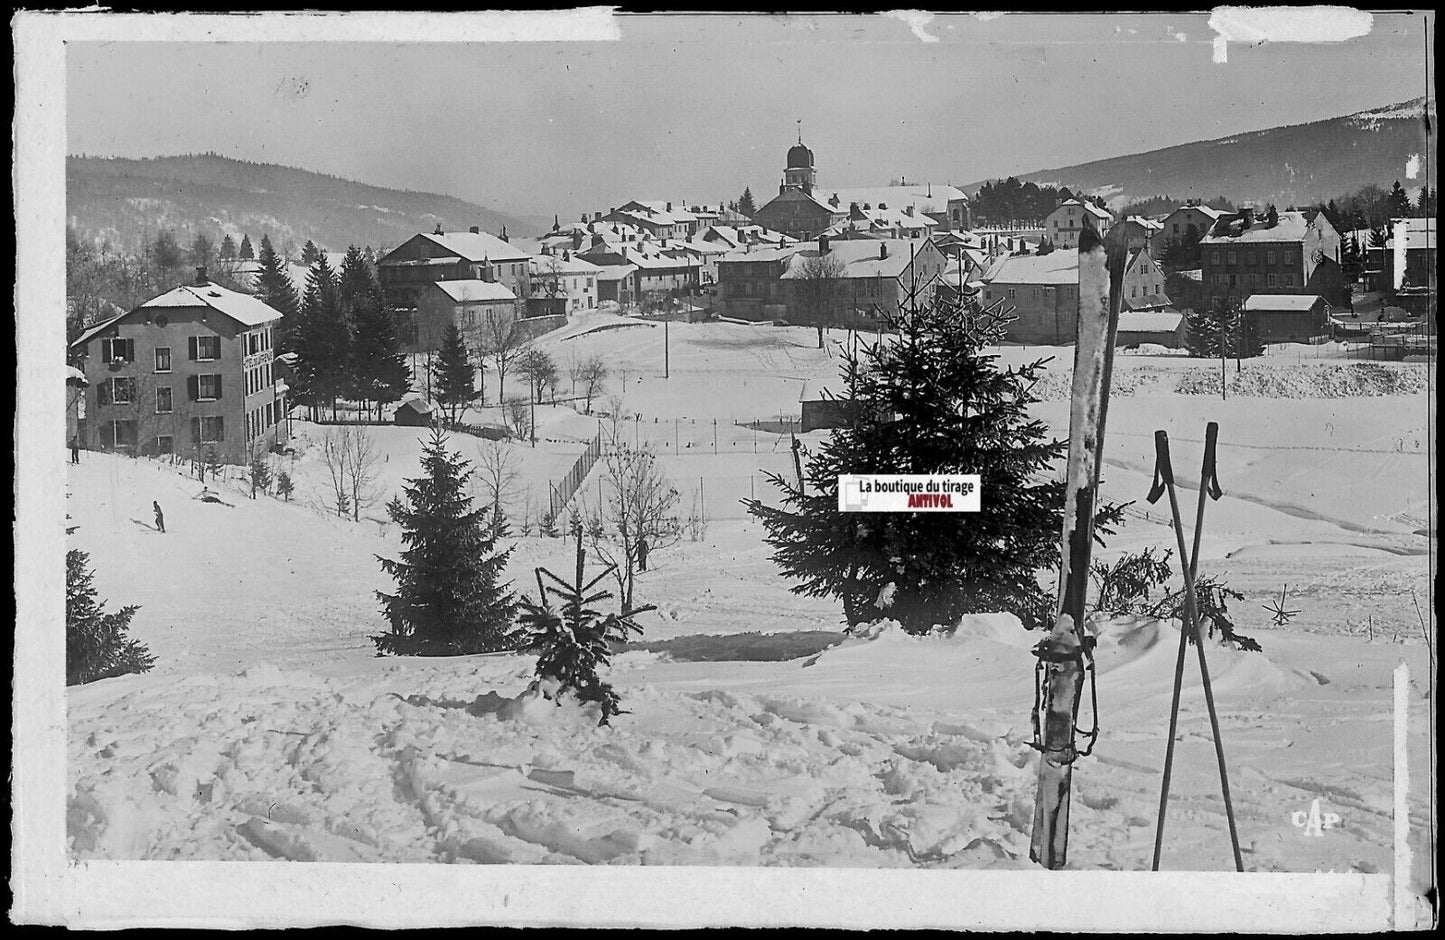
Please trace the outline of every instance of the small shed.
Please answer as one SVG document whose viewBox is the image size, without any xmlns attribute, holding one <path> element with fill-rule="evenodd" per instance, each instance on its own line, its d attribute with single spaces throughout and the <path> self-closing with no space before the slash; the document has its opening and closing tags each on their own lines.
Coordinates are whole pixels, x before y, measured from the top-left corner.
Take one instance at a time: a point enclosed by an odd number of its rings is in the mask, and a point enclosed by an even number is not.
<svg viewBox="0 0 1445 940">
<path fill-rule="evenodd" d="M 417 427 L 431 427 L 434 417 L 434 407 L 424 399 L 414 397 L 401 402 L 397 407 L 394 414 L 394 421 L 397 425 Z"/>
<path fill-rule="evenodd" d="M 1329 305 L 1316 294 L 1254 294 L 1247 298 L 1243 308 L 1245 317 L 1254 327 L 1259 340 L 1266 343 L 1289 342 L 1310 342 L 1329 333 Z"/>
<path fill-rule="evenodd" d="M 1117 346 L 1130 346 L 1144 344 L 1152 344 L 1176 349 L 1184 346 L 1185 321 L 1182 312 L 1170 309 L 1144 311 L 1122 311 L 1119 316 L 1116 340 Z"/>
</svg>

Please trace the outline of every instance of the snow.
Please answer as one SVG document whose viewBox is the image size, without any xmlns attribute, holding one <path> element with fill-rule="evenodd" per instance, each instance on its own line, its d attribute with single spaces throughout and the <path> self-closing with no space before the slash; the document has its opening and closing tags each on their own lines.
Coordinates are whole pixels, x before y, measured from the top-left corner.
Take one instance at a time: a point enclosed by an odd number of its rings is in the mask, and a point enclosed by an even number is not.
<svg viewBox="0 0 1445 940">
<path fill-rule="evenodd" d="M 796 413 L 799 389 L 827 386 L 839 366 L 837 343 L 819 351 L 811 329 L 671 323 L 670 378 L 662 378 L 662 329 L 597 314 L 539 341 L 558 358 L 602 354 L 624 399 L 620 432 L 656 444 L 684 499 L 704 489 L 710 522 L 703 538 L 658 551 L 638 585 L 645 635 L 615 657 L 610 676 L 628 713 L 599 729 L 592 711 L 532 689 L 533 659 L 509 653 L 438 659 L 376 658 L 368 636 L 384 629 L 374 591 L 390 587 L 374 556 L 395 557 L 401 542 L 377 502 L 358 524 L 326 512 L 315 426 L 300 422 L 293 502 L 249 497 L 239 480 L 217 482 L 231 507 L 198 501 L 201 484 L 171 465 L 88 452 L 67 470 L 73 545 L 91 553 L 97 590 L 111 605 L 140 604 L 131 632 L 159 657 L 154 671 L 68 689 L 67 838 L 74 859 L 141 859 L 1026 868 L 1037 758 L 1029 745 L 1035 637 L 1008 612 L 966 618 L 956 630 L 914 638 L 887 621 L 844 635 L 836 603 L 793 595 L 737 499 L 768 490 L 761 471 L 791 472 L 787 438 L 732 423 Z M 1158 356 L 1116 358 L 1101 497 L 1133 501 L 1127 524 L 1095 557 L 1175 543 L 1157 507 L 1146 506 L 1156 428 L 1169 431 L 1182 503 L 1192 506 L 1204 422 L 1220 422 L 1219 475 L 1226 496 L 1207 507 L 1199 568 L 1247 595 L 1229 607 L 1241 631 L 1265 645 L 1261 655 L 1207 647 L 1249 871 L 1391 871 L 1391 670 L 1409 664 L 1412 845 L 1421 860 L 1428 808 L 1427 654 L 1414 604 L 1429 608 L 1426 365 L 1305 362 L 1273 354 L 1243 365 L 1258 391 L 1217 397 L 1218 362 Z M 1124 617 L 1095 619 L 1101 742 L 1075 769 L 1070 868 L 1146 870 L 1149 866 L 1179 625 Z M 1228 870 L 1232 865 L 1203 701 L 1192 659 L 1186 677 L 1165 851 L 1166 868 Z M 597 428 L 597 419 L 542 405 L 538 448 L 508 443 L 535 500 L 565 473 Z M 1006 364 L 1054 355 L 1045 385 L 1061 389 L 1032 410 L 1057 434 L 1067 433 L 1071 348 L 1003 348 Z M 387 495 L 416 471 L 422 429 L 375 427 Z M 565 540 L 520 537 L 507 574 L 525 592 L 535 565 L 566 571 L 572 554 Z M 1322 838 L 1307 838 L 1288 821 L 1317 797 L 1343 824 Z M 1262 607 L 1287 587 L 1293 622 L 1276 628 Z M 151 499 L 165 508 L 167 533 L 149 527 Z M 480 442 L 458 435 L 453 443 L 473 458 Z"/>
</svg>

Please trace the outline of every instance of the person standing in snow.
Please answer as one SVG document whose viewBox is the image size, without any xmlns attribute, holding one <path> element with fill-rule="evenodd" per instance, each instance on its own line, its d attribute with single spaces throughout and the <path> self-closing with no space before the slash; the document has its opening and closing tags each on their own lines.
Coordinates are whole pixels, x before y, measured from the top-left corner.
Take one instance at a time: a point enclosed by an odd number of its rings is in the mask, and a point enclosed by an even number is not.
<svg viewBox="0 0 1445 940">
<path fill-rule="evenodd" d="M 647 569 L 647 560 L 649 548 L 645 538 L 639 538 L 637 545 L 637 555 L 639 572 L 645 572 Z"/>
<path fill-rule="evenodd" d="M 156 527 L 160 533 L 165 533 L 164 517 L 160 506 L 157 501 L 153 501 L 153 508 Z"/>
<path fill-rule="evenodd" d="M 72 464 L 79 464 L 79 450 L 78 435 L 73 435 L 69 442 L 71 461 Z"/>
</svg>

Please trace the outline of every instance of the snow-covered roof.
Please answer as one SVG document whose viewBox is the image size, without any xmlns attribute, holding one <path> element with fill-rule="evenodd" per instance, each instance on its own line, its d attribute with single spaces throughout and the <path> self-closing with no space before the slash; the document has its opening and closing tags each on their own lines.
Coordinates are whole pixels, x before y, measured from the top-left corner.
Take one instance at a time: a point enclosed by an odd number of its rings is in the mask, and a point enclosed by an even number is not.
<svg viewBox="0 0 1445 940">
<path fill-rule="evenodd" d="M 126 315 L 121 313 L 96 323 L 80 334 L 77 339 L 70 343 L 71 348 L 83 345 L 95 336 L 109 327 Z"/>
<path fill-rule="evenodd" d="M 83 386 L 88 384 L 84 374 L 81 370 L 73 366 L 66 366 L 66 380 L 67 384 L 74 383 Z"/>
<path fill-rule="evenodd" d="M 515 301 L 517 296 L 503 284 L 476 279 L 459 279 L 433 282 L 435 286 L 456 302 L 484 302 Z"/>
<path fill-rule="evenodd" d="M 1322 300 L 1317 294 L 1254 294 L 1246 299 L 1243 309 L 1247 311 L 1275 311 L 1306 312 Z"/>
<path fill-rule="evenodd" d="M 1142 216 L 1129 216 L 1125 221 L 1136 224 L 1148 231 L 1162 231 L 1163 226 L 1162 223 Z"/>
<path fill-rule="evenodd" d="M 1406 250 L 1436 249 L 1437 220 L 1433 218 L 1408 218 L 1392 220 L 1391 236 L 1387 241 L 1387 248 L 1392 250 L 1395 246 L 1395 239 L 1403 233 Z"/>
<path fill-rule="evenodd" d="M 532 257 L 530 265 L 531 272 L 535 275 L 566 274 L 573 274 L 584 275 L 597 273 L 598 266 L 579 257 L 574 254 L 564 259 L 561 253 Z"/>
<path fill-rule="evenodd" d="M 449 232 L 440 234 L 430 233 L 421 233 L 422 237 L 469 261 L 477 262 L 488 260 L 495 262 L 500 261 L 516 261 L 525 260 L 528 256 L 525 251 L 496 236 L 483 232 Z"/>
<path fill-rule="evenodd" d="M 843 266 L 839 276 L 846 279 L 854 278 L 899 277 L 904 273 L 918 249 L 926 244 L 926 240 L 917 240 L 885 238 L 830 241 L 828 255 L 841 261 Z M 789 263 L 788 269 L 780 276 L 784 279 L 796 279 L 802 276 L 801 261 L 795 256 Z M 810 253 L 816 255 L 815 243 L 806 243 L 802 247 L 811 249 Z M 729 257 L 746 261 L 746 256 L 735 255 Z M 886 257 L 879 256 L 886 250 Z"/>
<path fill-rule="evenodd" d="M 839 203 L 838 208 L 845 212 L 853 201 L 861 206 L 866 203 L 876 210 L 881 202 L 891 210 L 912 206 L 917 212 L 946 212 L 948 202 L 952 200 L 967 200 L 967 196 L 958 187 L 942 184 L 932 184 L 925 182 L 894 186 L 855 188 L 824 190 L 824 200 L 828 202 L 836 195 Z"/>
<path fill-rule="evenodd" d="M 637 270 L 637 266 L 632 264 L 625 264 L 621 265 L 600 265 L 596 266 L 598 281 L 619 281 L 625 278 Z"/>
<path fill-rule="evenodd" d="M 402 401 L 397 408 L 407 407 L 420 413 L 424 414 L 433 412 L 433 407 L 431 403 L 422 398 L 413 396 Z"/>
<path fill-rule="evenodd" d="M 1058 249 L 1045 254 L 1010 255 L 1000 258 L 983 277 L 988 283 L 1025 284 L 1077 284 L 1079 277 L 1077 251 Z"/>
<path fill-rule="evenodd" d="M 1220 216 L 1224 214 L 1222 211 L 1206 205 L 1201 204 L 1193 205 L 1179 206 L 1165 217 L 1165 222 L 1169 217 L 1178 212 L 1191 210 L 1199 212 L 1212 220 L 1217 220 Z"/>
<path fill-rule="evenodd" d="M 1082 208 L 1086 214 L 1102 220 L 1112 220 L 1113 216 L 1107 211 L 1089 202 L 1084 202 L 1078 199 L 1071 199 L 1063 202 L 1053 211 L 1057 212 L 1067 207 L 1074 206 Z"/>
<path fill-rule="evenodd" d="M 1165 332 L 1177 330 L 1184 315 L 1176 311 L 1122 311 L 1119 315 L 1118 332 Z"/>
<path fill-rule="evenodd" d="M 1257 216 L 1248 228 L 1242 228 L 1239 219 L 1222 219 L 1217 222 L 1213 233 L 1204 238 L 1201 243 L 1209 245 L 1247 243 L 1302 242 L 1306 237 L 1311 222 L 1303 211 L 1279 211 L 1277 225 L 1269 226 L 1265 218 Z"/>
<path fill-rule="evenodd" d="M 272 308 L 256 297 L 228 289 L 215 284 L 208 283 L 204 285 L 182 285 L 140 304 L 136 309 L 209 307 L 222 313 L 244 326 L 253 327 L 282 318 L 282 312 Z"/>
<path fill-rule="evenodd" d="M 788 241 L 782 248 L 776 244 L 764 244 L 748 245 L 734 250 L 718 258 L 718 263 L 745 262 L 761 262 L 787 260 L 802 250 L 810 248 L 816 251 L 816 243 Z"/>
</svg>

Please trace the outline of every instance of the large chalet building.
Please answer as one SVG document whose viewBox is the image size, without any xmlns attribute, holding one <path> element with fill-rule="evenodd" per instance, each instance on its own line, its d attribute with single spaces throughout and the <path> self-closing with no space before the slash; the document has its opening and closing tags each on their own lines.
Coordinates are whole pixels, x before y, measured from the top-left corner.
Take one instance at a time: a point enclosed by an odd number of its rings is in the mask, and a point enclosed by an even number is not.
<svg viewBox="0 0 1445 940">
<path fill-rule="evenodd" d="M 1076 249 L 1085 218 L 1089 219 L 1099 236 L 1105 236 L 1114 223 L 1113 215 L 1093 204 L 1075 198 L 1064 201 L 1044 219 L 1044 236 L 1048 238 L 1055 248 Z"/>
<path fill-rule="evenodd" d="M 1056 249 L 1043 254 L 1018 255 L 1012 254 L 999 258 L 985 274 L 982 301 L 985 307 L 1001 301 L 1004 310 L 1011 310 L 1015 319 L 1007 325 L 1007 340 L 1016 342 L 1057 345 L 1064 345 L 1076 342 L 1078 325 L 1079 281 L 1078 254 L 1076 250 Z"/>
<path fill-rule="evenodd" d="M 1219 310 L 1257 294 L 1317 295 L 1333 306 L 1345 306 L 1345 286 L 1339 262 L 1341 246 L 1339 234 L 1321 212 L 1283 211 L 1270 216 L 1257 213 L 1252 207 L 1243 207 L 1238 213 L 1222 216 L 1201 243 L 1202 295 L 1207 309 Z"/>
<path fill-rule="evenodd" d="M 149 455 L 178 455 L 205 459 L 213 453 L 223 462 L 241 465 L 286 439 L 287 388 L 275 368 L 274 332 L 283 314 L 254 297 L 210 283 L 202 267 L 193 283 L 176 287 L 82 333 L 69 347 L 82 358 L 85 381 L 84 421 L 78 432 L 84 447 Z"/>
</svg>

